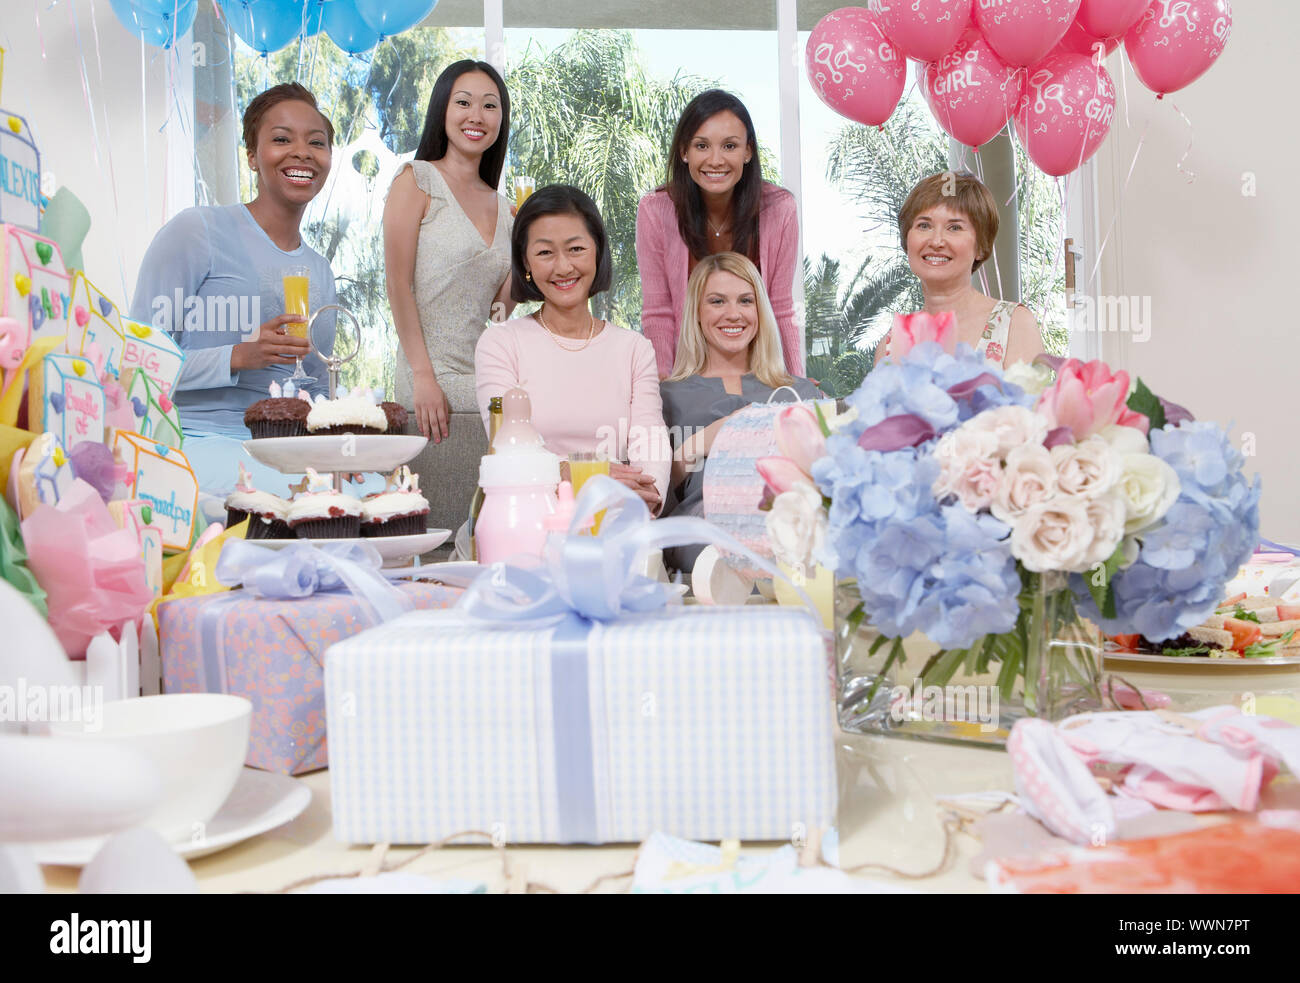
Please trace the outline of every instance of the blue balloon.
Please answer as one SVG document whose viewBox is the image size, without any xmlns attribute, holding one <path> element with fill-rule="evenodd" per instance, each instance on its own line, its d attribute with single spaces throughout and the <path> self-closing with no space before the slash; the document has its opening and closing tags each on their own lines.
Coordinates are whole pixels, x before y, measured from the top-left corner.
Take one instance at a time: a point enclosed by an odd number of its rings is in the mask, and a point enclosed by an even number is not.
<svg viewBox="0 0 1300 983">
<path fill-rule="evenodd" d="M 193 24 L 197 9 L 197 0 L 183 0 L 178 4 L 173 0 L 110 0 L 111 7 L 121 23 L 134 35 L 155 46 L 170 48 L 174 39 L 179 38 L 188 32 Z M 165 12 L 155 12 L 165 2 Z"/>
<path fill-rule="evenodd" d="M 303 28 L 303 0 L 220 0 L 221 8 L 235 34 L 249 46 L 260 54 L 268 54 L 284 47 L 299 37 Z"/>
<path fill-rule="evenodd" d="M 354 0 L 357 11 L 369 27 L 382 38 L 393 36 L 401 33 L 422 21 L 433 10 L 437 0 Z"/>
<path fill-rule="evenodd" d="M 323 21 L 326 4 L 333 0 L 306 0 L 303 17 L 303 37 L 316 36 L 323 28 Z"/>
<path fill-rule="evenodd" d="M 372 49 L 380 39 L 378 32 L 371 28 L 357 11 L 352 0 L 333 0 L 325 5 L 323 27 L 328 37 L 343 51 L 355 55 Z"/>
</svg>

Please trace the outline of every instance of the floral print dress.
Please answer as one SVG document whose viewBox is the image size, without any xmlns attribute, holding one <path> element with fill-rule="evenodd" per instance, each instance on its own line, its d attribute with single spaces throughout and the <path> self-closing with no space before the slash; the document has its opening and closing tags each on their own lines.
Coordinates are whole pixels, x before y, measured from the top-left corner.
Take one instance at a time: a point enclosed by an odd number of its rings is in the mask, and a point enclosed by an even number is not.
<svg viewBox="0 0 1300 983">
<path fill-rule="evenodd" d="M 985 355 L 986 359 L 1004 365 L 1007 342 L 1013 314 L 1018 304 L 1011 301 L 999 300 L 995 305 L 982 332 L 976 351 Z"/>
</svg>

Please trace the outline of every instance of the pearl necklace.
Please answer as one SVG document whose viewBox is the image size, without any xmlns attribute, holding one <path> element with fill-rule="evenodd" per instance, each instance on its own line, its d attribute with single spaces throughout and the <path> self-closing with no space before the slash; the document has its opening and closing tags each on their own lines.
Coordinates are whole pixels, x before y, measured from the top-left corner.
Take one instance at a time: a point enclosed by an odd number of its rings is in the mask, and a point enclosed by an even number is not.
<svg viewBox="0 0 1300 983">
<path fill-rule="evenodd" d="M 591 319 L 588 338 L 579 348 L 571 348 L 561 342 L 558 335 L 547 325 L 542 315 L 542 309 L 540 308 L 532 315 L 546 331 L 554 343 L 563 350 L 569 352 L 579 352 L 585 349 L 591 342 L 594 336 L 595 320 L 594 315 L 589 315 Z"/>
<path fill-rule="evenodd" d="M 706 217 L 706 221 L 709 226 L 714 232 L 715 237 L 720 238 L 726 229 L 725 225 L 721 230 L 716 226 L 714 226 L 711 220 Z"/>
</svg>

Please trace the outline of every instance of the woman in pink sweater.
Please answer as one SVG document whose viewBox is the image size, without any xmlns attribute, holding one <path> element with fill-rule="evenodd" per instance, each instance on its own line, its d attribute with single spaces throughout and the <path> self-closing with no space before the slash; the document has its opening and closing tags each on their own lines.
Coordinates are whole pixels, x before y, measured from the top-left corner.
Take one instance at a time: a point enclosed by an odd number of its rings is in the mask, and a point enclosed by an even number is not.
<svg viewBox="0 0 1300 983">
<path fill-rule="evenodd" d="M 477 343 L 475 361 L 477 399 L 486 428 L 489 424 L 489 400 L 518 385 L 530 394 L 533 423 L 549 450 L 563 457 L 576 452 L 603 452 L 611 462 L 610 475 L 638 493 L 655 515 L 661 508 L 667 488 L 672 452 L 664 422 L 654 350 L 647 339 L 630 330 L 593 318 L 588 299 L 610 286 L 612 265 L 607 237 L 597 206 L 584 192 L 570 186 L 554 185 L 537 190 L 518 211 L 512 233 L 511 298 L 517 302 L 542 301 L 542 307 L 530 316 L 488 326 Z"/>
<path fill-rule="evenodd" d="M 756 134 L 748 111 L 735 96 L 717 89 L 702 92 L 685 108 L 674 133 L 667 183 L 641 199 L 637 215 L 636 250 L 642 289 L 642 333 L 653 343 L 660 377 L 668 377 L 673 367 L 688 278 L 696 262 L 710 254 L 731 251 L 746 256 L 759 268 L 777 320 L 787 371 L 801 377 L 804 363 L 800 326 L 796 319 L 794 296 L 798 248 L 797 204 L 789 191 L 762 180 Z"/>
</svg>

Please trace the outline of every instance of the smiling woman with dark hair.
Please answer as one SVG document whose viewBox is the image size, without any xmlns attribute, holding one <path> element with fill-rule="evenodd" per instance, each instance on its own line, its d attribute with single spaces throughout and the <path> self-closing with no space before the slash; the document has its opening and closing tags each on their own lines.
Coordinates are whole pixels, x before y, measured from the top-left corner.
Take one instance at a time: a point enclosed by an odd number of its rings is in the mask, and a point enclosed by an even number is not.
<svg viewBox="0 0 1300 983">
<path fill-rule="evenodd" d="M 578 452 L 606 452 L 610 461 L 610 475 L 636 492 L 654 513 L 661 507 L 667 486 L 671 452 L 663 420 L 654 351 L 647 339 L 633 331 L 596 319 L 590 309 L 590 297 L 609 288 L 611 277 L 610 247 L 596 203 L 581 190 L 563 184 L 538 189 L 518 211 L 512 237 L 511 296 L 517 301 L 543 301 L 534 315 L 489 326 L 478 343 L 476 354 L 477 396 L 486 428 L 490 400 L 519 385 L 530 393 L 533 423 L 551 451 L 562 456 Z"/>
<path fill-rule="evenodd" d="M 396 375 L 396 400 L 412 409 L 420 432 L 438 442 L 447 435 L 451 412 L 471 412 L 475 409 L 474 347 L 489 317 L 504 319 L 513 307 L 508 291 L 511 203 L 496 191 L 505 157 L 509 131 L 510 102 L 506 86 L 496 69 L 484 62 L 463 59 L 445 69 L 433 86 L 422 136 L 414 160 L 402 165 L 391 186 L 383 217 L 387 293 L 402 354 Z"/>
<path fill-rule="evenodd" d="M 686 106 L 677 125 L 670 149 L 667 183 L 641 198 L 637 212 L 636 250 L 643 295 L 642 332 L 654 344 L 660 376 L 667 377 L 674 364 L 688 278 L 695 265 L 709 255 L 730 251 L 743 255 L 758 267 L 774 312 L 787 370 L 801 376 L 804 362 L 794 297 L 799 235 L 797 206 L 791 192 L 763 180 L 756 135 L 750 115 L 739 98 L 714 88 L 701 93 Z"/>
</svg>

